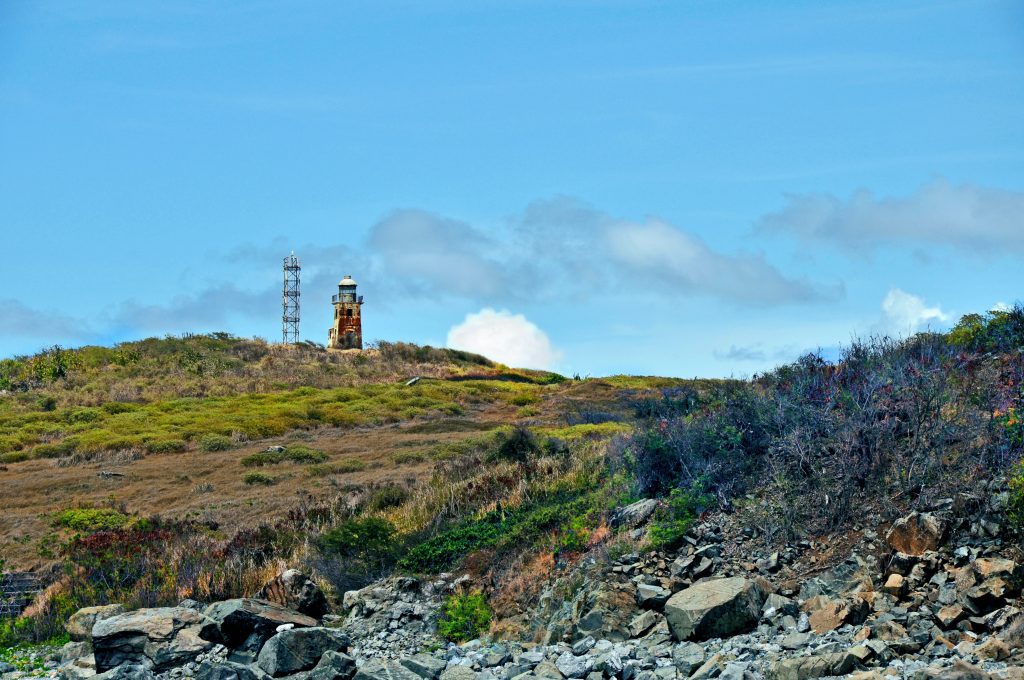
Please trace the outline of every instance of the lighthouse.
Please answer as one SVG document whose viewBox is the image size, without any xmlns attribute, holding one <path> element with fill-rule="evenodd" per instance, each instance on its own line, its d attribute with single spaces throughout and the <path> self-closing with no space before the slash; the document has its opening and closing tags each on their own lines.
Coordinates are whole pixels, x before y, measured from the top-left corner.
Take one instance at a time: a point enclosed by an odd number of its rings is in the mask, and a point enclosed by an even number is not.
<svg viewBox="0 0 1024 680">
<path fill-rule="evenodd" d="M 328 335 L 328 349 L 362 349 L 361 310 L 363 298 L 356 293 L 357 283 L 350 275 L 346 275 L 338 284 L 338 294 L 331 297 L 334 308 L 334 319 Z"/>
</svg>

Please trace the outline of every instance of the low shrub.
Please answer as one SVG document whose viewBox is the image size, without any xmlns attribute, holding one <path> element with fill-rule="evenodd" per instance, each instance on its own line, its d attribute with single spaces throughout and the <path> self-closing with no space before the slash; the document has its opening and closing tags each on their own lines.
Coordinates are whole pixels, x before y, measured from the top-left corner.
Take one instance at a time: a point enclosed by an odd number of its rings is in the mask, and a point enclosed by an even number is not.
<svg viewBox="0 0 1024 680">
<path fill-rule="evenodd" d="M 199 449 L 206 452 L 225 451 L 231 449 L 233 445 L 231 439 L 227 436 L 211 433 L 209 433 L 202 436 L 199 441 Z"/>
<path fill-rule="evenodd" d="M 111 508 L 76 508 L 62 511 L 56 514 L 55 522 L 60 526 L 78 531 L 92 532 L 97 531 L 106 531 L 123 528 L 131 520 L 128 515 L 118 510 Z"/>
<path fill-rule="evenodd" d="M 517 425 L 509 430 L 499 430 L 496 434 L 496 446 L 488 458 L 492 460 L 503 460 L 521 463 L 525 462 L 541 451 L 541 446 L 535 434 L 527 427 L 523 425 Z"/>
<path fill-rule="evenodd" d="M 182 452 L 187 450 L 187 443 L 182 439 L 166 439 L 151 441 L 146 443 L 145 447 L 148 452 L 156 454 Z"/>
<path fill-rule="evenodd" d="M 276 480 L 272 477 L 263 473 L 257 472 L 250 472 L 245 474 L 243 478 L 244 483 L 248 485 L 258 485 L 269 486 L 275 484 Z"/>
<path fill-rule="evenodd" d="M 333 463 L 317 465 L 311 465 L 308 470 L 309 475 L 315 477 L 321 477 L 336 474 L 345 474 L 364 470 L 367 466 L 364 462 L 356 459 L 348 459 Z"/>
<path fill-rule="evenodd" d="M 666 504 L 656 511 L 647 536 L 650 547 L 656 550 L 665 549 L 671 550 L 679 547 L 699 514 L 711 505 L 713 498 L 703 493 L 703 484 L 698 480 L 687 490 L 677 488 L 672 490 Z"/>
<path fill-rule="evenodd" d="M 394 526 L 386 520 L 378 517 L 354 517 L 345 519 L 318 537 L 315 542 L 318 555 L 317 570 L 326 576 L 339 593 L 366 585 L 389 571 L 401 549 Z"/>
<path fill-rule="evenodd" d="M 538 403 L 540 399 L 537 395 L 530 392 L 520 392 L 509 398 L 509 403 L 516 406 L 526 406 Z"/>
<path fill-rule="evenodd" d="M 446 640 L 457 643 L 472 640 L 488 629 L 491 621 L 492 612 L 482 592 L 478 591 L 464 594 L 453 594 L 445 602 L 438 623 L 438 633 Z"/>
<path fill-rule="evenodd" d="M 63 440 L 62 442 L 43 444 L 38 444 L 32 448 L 32 457 L 37 458 L 59 458 L 74 453 L 75 449 L 74 444 Z"/>
</svg>

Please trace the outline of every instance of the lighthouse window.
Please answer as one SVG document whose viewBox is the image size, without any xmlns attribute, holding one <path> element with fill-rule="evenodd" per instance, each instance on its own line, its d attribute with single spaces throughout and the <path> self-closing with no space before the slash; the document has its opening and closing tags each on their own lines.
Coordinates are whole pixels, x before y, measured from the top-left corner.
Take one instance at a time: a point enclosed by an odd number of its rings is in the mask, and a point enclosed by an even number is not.
<svg viewBox="0 0 1024 680">
<path fill-rule="evenodd" d="M 347 317 L 352 317 L 353 315 L 353 311 L 352 309 L 348 309 L 347 312 Z"/>
</svg>

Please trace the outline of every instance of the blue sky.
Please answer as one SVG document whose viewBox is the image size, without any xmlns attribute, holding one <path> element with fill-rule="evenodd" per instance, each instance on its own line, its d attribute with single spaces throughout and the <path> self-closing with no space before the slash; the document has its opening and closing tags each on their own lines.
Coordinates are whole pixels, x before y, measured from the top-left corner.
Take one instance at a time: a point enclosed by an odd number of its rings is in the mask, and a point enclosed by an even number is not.
<svg viewBox="0 0 1024 680">
<path fill-rule="evenodd" d="M 857 335 L 946 326 L 962 314 L 1022 299 L 1024 252 L 1024 7 L 1020 2 L 697 2 L 419 1 L 243 3 L 29 2 L 0 3 L 0 229 L 4 288 L 0 292 L 0 355 L 190 331 L 226 330 L 243 336 L 280 337 L 280 259 L 294 249 L 303 261 L 302 337 L 325 342 L 335 283 L 349 272 L 361 283 L 366 338 L 465 346 L 516 362 L 587 374 L 746 375 Z"/>
</svg>

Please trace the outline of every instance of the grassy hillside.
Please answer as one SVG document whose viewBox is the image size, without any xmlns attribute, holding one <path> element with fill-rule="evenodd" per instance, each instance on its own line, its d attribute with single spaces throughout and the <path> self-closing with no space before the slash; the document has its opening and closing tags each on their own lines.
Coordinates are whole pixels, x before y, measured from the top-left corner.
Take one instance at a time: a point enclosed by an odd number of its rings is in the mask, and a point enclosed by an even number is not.
<svg viewBox="0 0 1024 680">
<path fill-rule="evenodd" d="M 282 564 L 302 566 L 335 596 L 394 569 L 417 573 L 462 569 L 478 575 L 504 632 L 530 633 L 517 628 L 543 583 L 563 565 L 589 553 L 675 545 L 700 512 L 731 512 L 766 545 L 841 531 L 850 525 L 924 507 L 988 479 L 1010 479 L 1006 523 L 1018 527 L 1024 519 L 1024 476 L 1018 471 L 1024 443 L 1024 311 L 1020 309 L 965 318 L 951 333 L 853 343 L 836 363 L 812 355 L 749 381 L 691 381 L 623 376 L 582 380 L 507 369 L 470 354 L 389 344 L 361 354 L 330 354 L 313 347 L 287 349 L 221 336 L 143 341 L 109 349 L 55 350 L 4 364 L 5 394 L 0 419 L 7 460 L 0 475 L 11 502 L 0 522 L 0 549 L 14 568 L 62 565 L 47 596 L 5 636 L 43 638 L 56 632 L 69 612 L 84 604 L 118 601 L 133 606 L 250 594 Z M 644 496 L 664 499 L 645 546 L 607 525 L 612 508 Z"/>
</svg>

